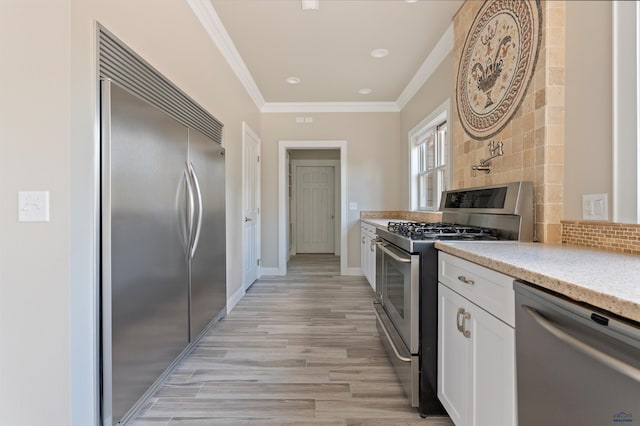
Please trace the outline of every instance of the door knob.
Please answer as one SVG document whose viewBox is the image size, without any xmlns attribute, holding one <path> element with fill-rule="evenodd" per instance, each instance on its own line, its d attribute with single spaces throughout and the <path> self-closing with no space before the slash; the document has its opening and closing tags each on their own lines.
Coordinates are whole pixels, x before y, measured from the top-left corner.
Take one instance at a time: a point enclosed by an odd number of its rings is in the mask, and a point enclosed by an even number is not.
<svg viewBox="0 0 640 426">
<path fill-rule="evenodd" d="M 252 220 L 251 218 L 245 217 L 244 220 L 244 222 L 248 222 Z"/>
</svg>

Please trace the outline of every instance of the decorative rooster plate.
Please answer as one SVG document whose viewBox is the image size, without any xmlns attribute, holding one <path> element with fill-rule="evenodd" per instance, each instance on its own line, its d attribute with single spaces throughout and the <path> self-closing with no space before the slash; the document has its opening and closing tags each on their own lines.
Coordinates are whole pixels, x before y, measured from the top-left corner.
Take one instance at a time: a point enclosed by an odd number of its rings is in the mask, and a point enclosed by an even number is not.
<svg viewBox="0 0 640 426">
<path fill-rule="evenodd" d="M 534 71 L 537 60 L 541 36 L 542 12 L 539 0 L 487 0 L 480 9 L 473 23 L 464 45 L 458 71 L 456 92 L 458 111 L 461 123 L 466 132 L 474 138 L 480 140 L 491 138 L 504 128 L 521 103 Z"/>
</svg>

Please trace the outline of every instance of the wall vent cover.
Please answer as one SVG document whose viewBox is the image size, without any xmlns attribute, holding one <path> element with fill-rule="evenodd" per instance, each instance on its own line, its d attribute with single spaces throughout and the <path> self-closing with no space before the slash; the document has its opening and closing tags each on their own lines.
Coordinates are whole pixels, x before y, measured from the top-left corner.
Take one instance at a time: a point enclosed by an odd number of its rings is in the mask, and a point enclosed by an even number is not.
<svg viewBox="0 0 640 426">
<path fill-rule="evenodd" d="M 99 75 L 100 79 L 110 79 L 156 107 L 186 126 L 199 131 L 216 142 L 222 144 L 223 138 L 223 124 L 177 87 L 121 41 L 103 27 L 98 24 L 98 53 Z"/>
</svg>

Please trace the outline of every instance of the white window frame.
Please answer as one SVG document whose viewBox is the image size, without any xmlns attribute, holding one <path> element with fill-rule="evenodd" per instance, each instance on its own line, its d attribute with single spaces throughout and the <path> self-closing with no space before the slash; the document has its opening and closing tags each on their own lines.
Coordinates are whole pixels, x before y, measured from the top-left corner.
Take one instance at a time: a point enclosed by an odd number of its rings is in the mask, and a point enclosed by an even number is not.
<svg viewBox="0 0 640 426">
<path fill-rule="evenodd" d="M 640 70 L 640 6 L 637 2 L 615 1 L 612 3 L 613 33 L 613 151 L 613 199 L 612 209 L 614 222 L 625 223 L 640 223 L 640 78 L 639 74 Z"/>
<path fill-rule="evenodd" d="M 445 161 L 443 165 L 434 168 L 432 172 L 437 174 L 439 170 L 444 170 L 444 178 L 436 192 L 450 188 L 451 184 L 452 159 L 450 138 L 451 140 L 450 100 L 447 100 L 437 108 L 410 131 L 408 135 L 409 171 L 410 204 L 408 208 L 412 211 L 437 211 L 439 207 L 439 192 L 433 206 L 429 208 L 422 208 L 419 205 L 419 187 L 418 183 L 419 169 L 419 144 L 429 132 L 435 132 L 437 127 L 444 122 L 446 122 L 447 128 L 444 144 L 446 152 L 444 153 Z"/>
</svg>

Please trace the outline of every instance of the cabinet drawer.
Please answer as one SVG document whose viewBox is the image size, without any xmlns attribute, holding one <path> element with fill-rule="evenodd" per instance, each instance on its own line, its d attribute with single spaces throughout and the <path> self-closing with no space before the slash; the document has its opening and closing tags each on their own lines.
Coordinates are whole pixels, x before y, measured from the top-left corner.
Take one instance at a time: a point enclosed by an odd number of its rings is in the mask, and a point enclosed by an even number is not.
<svg viewBox="0 0 640 426">
<path fill-rule="evenodd" d="M 513 285 L 514 278 L 443 252 L 439 252 L 438 267 L 438 279 L 442 283 L 511 326 L 515 327 L 515 307 Z"/>
<path fill-rule="evenodd" d="M 374 236 L 376 232 L 376 228 L 375 226 L 368 223 L 362 222 L 361 223 L 361 230 L 369 234 L 369 236 Z"/>
</svg>

